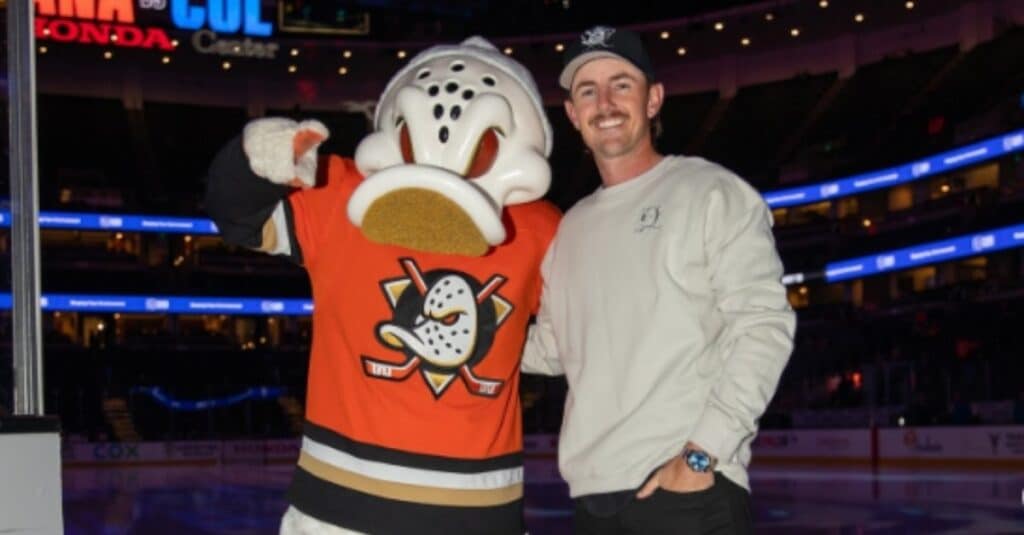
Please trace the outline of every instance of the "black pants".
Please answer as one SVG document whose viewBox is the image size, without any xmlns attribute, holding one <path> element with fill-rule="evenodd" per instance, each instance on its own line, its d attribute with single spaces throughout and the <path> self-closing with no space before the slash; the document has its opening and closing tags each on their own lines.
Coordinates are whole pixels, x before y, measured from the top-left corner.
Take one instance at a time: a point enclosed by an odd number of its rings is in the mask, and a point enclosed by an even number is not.
<svg viewBox="0 0 1024 535">
<path fill-rule="evenodd" d="M 658 488 L 651 496 L 643 500 L 632 498 L 616 513 L 609 516 L 597 516 L 579 500 L 575 500 L 574 531 L 576 535 L 674 535 L 678 534 L 711 535 L 748 535 L 753 532 L 749 492 L 716 471 L 714 485 L 706 490 L 689 493 L 677 493 Z"/>
</svg>

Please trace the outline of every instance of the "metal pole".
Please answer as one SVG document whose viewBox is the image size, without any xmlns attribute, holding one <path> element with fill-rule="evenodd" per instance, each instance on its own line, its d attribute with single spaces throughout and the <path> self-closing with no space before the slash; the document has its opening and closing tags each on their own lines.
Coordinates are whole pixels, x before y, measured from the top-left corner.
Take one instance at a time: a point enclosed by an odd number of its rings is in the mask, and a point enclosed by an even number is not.
<svg viewBox="0 0 1024 535">
<path fill-rule="evenodd" d="M 14 414 L 43 416 L 43 376 L 40 319 L 40 257 L 38 223 L 38 193 L 35 88 L 35 41 L 33 33 L 34 2 L 19 0 L 6 2 L 7 17 L 9 134 L 11 196 L 12 280 L 13 355 L 15 384 L 14 397 Z"/>
</svg>

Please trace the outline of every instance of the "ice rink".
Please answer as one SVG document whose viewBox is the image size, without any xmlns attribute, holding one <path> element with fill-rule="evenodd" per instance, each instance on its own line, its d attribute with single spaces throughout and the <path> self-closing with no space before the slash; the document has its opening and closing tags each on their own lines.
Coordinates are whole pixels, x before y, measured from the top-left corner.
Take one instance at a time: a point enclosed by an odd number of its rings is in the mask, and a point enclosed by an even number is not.
<svg viewBox="0 0 1024 535">
<path fill-rule="evenodd" d="M 1007 473 L 998 471 L 886 470 L 876 474 L 860 469 L 761 466 L 752 468 L 754 525 L 758 534 L 999 534 L 1024 533 L 1024 473 Z M 284 463 L 277 465 L 149 466 L 72 467 L 64 470 L 64 509 L 66 533 L 75 535 L 275 534 L 279 518 L 285 507 L 284 494 L 293 466 Z M 532 535 L 571 533 L 571 506 L 565 485 L 554 477 L 553 459 L 528 461 L 525 516 Z"/>
</svg>

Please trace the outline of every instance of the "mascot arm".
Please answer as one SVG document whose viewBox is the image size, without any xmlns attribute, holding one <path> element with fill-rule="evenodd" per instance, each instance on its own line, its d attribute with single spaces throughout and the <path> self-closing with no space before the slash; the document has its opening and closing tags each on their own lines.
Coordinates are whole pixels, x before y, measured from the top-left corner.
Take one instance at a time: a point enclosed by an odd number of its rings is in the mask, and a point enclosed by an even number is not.
<svg viewBox="0 0 1024 535">
<path fill-rule="evenodd" d="M 315 120 L 299 122 L 281 118 L 267 118 L 253 121 L 246 125 L 242 135 L 229 142 L 216 156 L 208 171 L 205 198 L 206 210 L 216 223 L 225 242 L 273 254 L 285 255 L 301 263 L 300 252 L 289 231 L 293 226 L 290 205 L 283 199 L 297 188 L 309 188 L 315 185 L 317 158 L 317 148 L 329 135 L 325 125 Z"/>
</svg>

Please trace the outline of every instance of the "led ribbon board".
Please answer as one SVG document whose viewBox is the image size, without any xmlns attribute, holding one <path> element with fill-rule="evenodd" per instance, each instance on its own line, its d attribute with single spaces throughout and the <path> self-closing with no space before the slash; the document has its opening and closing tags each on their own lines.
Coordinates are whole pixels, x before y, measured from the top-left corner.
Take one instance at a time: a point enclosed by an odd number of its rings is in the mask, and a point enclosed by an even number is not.
<svg viewBox="0 0 1024 535">
<path fill-rule="evenodd" d="M 49 311 L 92 312 L 109 313 L 154 313 L 252 315 L 281 315 L 306 316 L 313 312 L 313 302 L 308 299 L 197 297 L 77 294 L 44 294 L 41 299 L 42 310 Z M 959 237 L 827 264 L 825 269 L 826 279 L 829 283 L 865 277 L 886 272 L 895 271 L 1024 246 L 1024 223 Z M 0 310 L 11 310 L 11 293 L 0 294 Z M 787 281 L 793 283 L 802 281 L 802 274 L 786 275 L 800 279 Z"/>
<path fill-rule="evenodd" d="M 826 279 L 829 283 L 865 277 L 886 272 L 895 271 L 1008 249 L 1024 246 L 1024 224 L 1017 225 L 891 251 L 827 264 L 825 269 Z"/>
<path fill-rule="evenodd" d="M 72 294 L 42 294 L 41 303 L 43 311 L 95 312 L 104 313 L 170 313 L 203 315 L 214 314 L 237 315 L 286 315 L 303 316 L 311 314 L 313 310 L 312 300 L 307 299 L 204 297 L 200 296 L 159 296 Z M 0 309 L 7 310 L 11 309 L 11 293 L 0 294 Z"/>
<path fill-rule="evenodd" d="M 793 206 L 818 202 L 829 199 L 844 197 L 912 181 L 970 165 L 998 158 L 1024 150 L 1024 130 L 1019 130 L 917 161 L 888 169 L 808 186 L 765 193 L 763 197 L 768 205 L 773 208 Z M 40 212 L 40 227 L 65 229 L 200 234 L 218 234 L 217 226 L 210 219 L 144 215 L 59 212 Z M 10 227 L 10 211 L 0 211 L 0 227 Z"/>
<path fill-rule="evenodd" d="M 211 235 L 218 234 L 218 229 L 214 222 L 208 219 L 141 215 L 58 212 L 40 212 L 39 222 L 41 228 L 52 229 L 152 232 Z M 10 211 L 0 211 L 0 227 L 10 227 Z"/>
<path fill-rule="evenodd" d="M 1019 130 L 916 161 L 885 169 L 821 183 L 813 185 L 774 191 L 762 194 L 770 208 L 780 208 L 815 203 L 906 183 L 978 163 L 998 158 L 1024 149 L 1024 130 Z"/>
</svg>

